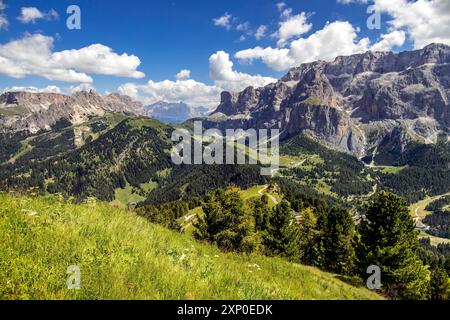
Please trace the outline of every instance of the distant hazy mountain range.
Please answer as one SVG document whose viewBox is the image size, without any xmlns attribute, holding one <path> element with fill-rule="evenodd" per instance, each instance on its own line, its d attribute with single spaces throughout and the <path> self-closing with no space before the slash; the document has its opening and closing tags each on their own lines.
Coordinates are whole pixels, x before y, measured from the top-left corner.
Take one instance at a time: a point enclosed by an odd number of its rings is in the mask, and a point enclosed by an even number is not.
<svg viewBox="0 0 450 320">
<path fill-rule="evenodd" d="M 192 118 L 208 116 L 212 111 L 204 107 L 199 107 L 193 108 L 182 102 L 176 103 L 170 103 L 161 101 L 145 107 L 145 109 L 148 115 L 149 116 L 160 121 L 170 124 L 178 124 L 182 123 L 187 120 Z"/>
</svg>

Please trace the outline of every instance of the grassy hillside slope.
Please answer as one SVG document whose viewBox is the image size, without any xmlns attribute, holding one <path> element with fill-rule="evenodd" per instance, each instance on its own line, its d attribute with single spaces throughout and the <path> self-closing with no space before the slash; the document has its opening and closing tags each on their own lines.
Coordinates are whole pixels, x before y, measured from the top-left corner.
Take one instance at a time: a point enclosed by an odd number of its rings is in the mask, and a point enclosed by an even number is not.
<svg viewBox="0 0 450 320">
<path fill-rule="evenodd" d="M 37 198 L 0 194 L 0 299 L 379 299 L 377 295 L 362 288 L 355 288 L 337 279 L 333 275 L 321 272 L 316 269 L 290 263 L 279 259 L 223 253 L 211 246 L 197 242 L 185 235 L 181 235 L 152 224 L 130 212 L 92 201 L 82 205 L 69 204 L 54 197 Z M 81 290 L 68 290 L 66 283 L 68 277 L 67 268 L 76 264 L 81 270 Z"/>
</svg>

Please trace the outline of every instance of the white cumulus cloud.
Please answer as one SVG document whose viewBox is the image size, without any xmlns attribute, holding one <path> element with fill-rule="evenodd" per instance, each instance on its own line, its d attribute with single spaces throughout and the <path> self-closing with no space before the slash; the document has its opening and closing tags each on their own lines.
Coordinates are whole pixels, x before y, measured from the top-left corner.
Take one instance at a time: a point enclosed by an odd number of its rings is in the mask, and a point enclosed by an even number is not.
<svg viewBox="0 0 450 320">
<path fill-rule="evenodd" d="M 151 104 L 159 101 L 176 102 L 182 101 L 193 107 L 203 106 L 210 108 L 216 107 L 220 101 L 220 93 L 223 91 L 241 91 L 249 86 L 257 87 L 264 86 L 277 80 L 275 79 L 258 75 L 251 75 L 233 70 L 233 64 L 228 53 L 220 51 L 210 56 L 209 62 L 210 76 L 213 81 L 213 85 L 210 85 L 190 79 L 179 79 L 175 81 L 167 80 L 156 82 L 151 80 L 144 84 L 128 83 L 121 85 L 118 89 L 120 93 L 127 95 L 146 104 Z"/>
<path fill-rule="evenodd" d="M 277 71 L 283 71 L 301 64 L 321 60 L 330 61 L 341 55 L 348 55 L 365 52 L 369 50 L 378 51 L 390 51 L 403 46 L 410 39 L 417 50 L 431 43 L 442 43 L 450 45 L 450 0 L 336 0 L 343 4 L 357 3 L 361 4 L 373 2 L 376 10 L 380 13 L 385 15 L 383 21 L 386 20 L 386 31 L 379 34 L 379 40 L 375 43 L 368 38 L 359 36 L 360 28 L 353 26 L 349 21 L 339 21 L 329 22 L 321 29 L 317 29 L 307 36 L 314 26 L 308 22 L 308 15 L 304 12 L 294 15 L 292 9 L 287 7 L 285 3 L 281 2 L 276 5 L 280 14 L 279 30 L 271 36 L 277 40 L 277 45 L 265 47 L 258 46 L 238 51 L 234 56 L 242 63 L 251 63 L 255 60 L 260 60 L 269 67 Z"/>
<path fill-rule="evenodd" d="M 262 25 L 260 26 L 259 26 L 255 33 L 255 38 L 258 40 L 263 39 L 261 38 L 265 37 L 267 30 L 267 26 L 263 25 Z"/>
<path fill-rule="evenodd" d="M 136 70 L 141 63 L 140 59 L 133 55 L 129 55 L 125 53 L 121 55 L 116 54 L 112 49 L 101 44 L 95 44 L 76 50 L 66 50 L 59 52 L 52 53 L 52 58 L 56 63 L 66 67 L 67 68 L 73 68 L 82 72 L 106 75 L 110 75 L 135 78 L 143 78 L 145 75 L 141 72 Z"/>
<path fill-rule="evenodd" d="M 136 70 L 140 66 L 140 61 L 138 57 L 126 54 L 119 55 L 110 48 L 100 44 L 96 44 L 76 50 L 66 50 L 58 52 L 53 52 L 53 37 L 46 36 L 39 34 L 27 34 L 21 38 L 0 45 L 0 73 L 15 78 L 22 78 L 30 75 L 39 76 L 50 80 L 68 82 L 90 83 L 94 80 L 88 75 L 88 73 L 137 78 L 145 77 L 143 73 Z"/>
<path fill-rule="evenodd" d="M 275 36 L 279 39 L 277 45 L 280 47 L 284 46 L 292 37 L 296 37 L 306 33 L 310 31 L 313 25 L 307 22 L 307 16 L 305 12 L 300 13 L 300 14 L 292 16 L 288 15 L 285 20 L 279 23 L 279 29 Z"/>
<path fill-rule="evenodd" d="M 213 22 L 215 26 L 220 26 L 226 28 L 227 30 L 231 29 L 231 23 L 232 15 L 227 12 L 222 16 L 214 19 L 213 18 Z"/>
<path fill-rule="evenodd" d="M 96 91 L 96 89 L 92 84 L 88 83 L 81 83 L 81 84 L 64 88 L 64 92 L 69 93 L 69 94 L 78 92 L 83 91 Z"/>
<path fill-rule="evenodd" d="M 394 47 L 398 47 L 402 46 L 405 42 L 406 38 L 406 35 L 404 31 L 401 31 L 395 30 L 390 33 L 381 35 L 381 39 L 378 43 L 374 44 L 371 48 L 372 51 L 389 51 Z"/>
<path fill-rule="evenodd" d="M 402 0 L 374 0 L 374 4 L 380 12 L 388 14 L 393 19 L 388 22 L 393 30 L 405 30 L 414 43 L 415 48 L 419 49 L 431 43 L 439 43 L 450 44 L 450 0 L 418 0 L 414 1 Z"/>
<path fill-rule="evenodd" d="M 258 75 L 252 75 L 235 71 L 233 68 L 233 63 L 230 59 L 229 54 L 223 51 L 218 51 L 210 57 L 209 61 L 210 67 L 210 78 L 215 81 L 215 84 L 225 90 L 232 91 L 240 91 L 250 86 L 257 87 L 261 87 L 273 82 L 277 81 L 275 78 L 265 77 Z"/>
<path fill-rule="evenodd" d="M 250 24 L 248 21 L 246 22 L 239 23 L 236 27 L 236 30 L 239 31 L 245 31 L 249 30 L 250 26 Z"/>
<path fill-rule="evenodd" d="M 218 105 L 221 89 L 215 86 L 210 86 L 200 82 L 190 79 L 186 80 L 180 80 L 174 81 L 166 80 L 158 82 L 150 80 L 145 84 L 141 85 L 133 83 L 127 83 L 119 87 L 118 91 L 131 97 L 146 104 L 151 104 L 160 101 L 164 101 L 176 103 L 182 101 L 193 107 L 203 106 L 208 107 L 213 107 Z"/>
<path fill-rule="evenodd" d="M 236 53 L 235 57 L 243 62 L 251 62 L 256 59 L 260 59 L 267 65 L 273 69 L 278 71 L 282 71 L 301 64 L 318 60 L 331 60 L 340 55 L 347 55 L 362 52 L 368 49 L 369 39 L 365 38 L 358 40 L 357 31 L 349 22 L 335 21 L 337 22 L 329 23 L 322 29 L 317 31 L 306 38 L 302 38 L 292 41 L 289 48 L 274 48 L 270 47 L 264 48 L 259 47 L 243 50 Z"/>
<path fill-rule="evenodd" d="M 390 40 L 392 41 L 395 35 L 399 41 L 400 33 L 395 34 L 394 31 L 400 32 L 404 32 L 406 37 L 413 41 L 415 49 L 420 49 L 431 43 L 442 43 L 450 45 L 450 0 L 372 0 L 378 12 L 388 15 L 390 20 L 387 21 L 389 28 L 391 39 L 383 39 L 385 43 Z M 364 3 L 368 4 L 369 0 L 336 0 L 340 3 L 346 4 L 353 3 Z"/>
<path fill-rule="evenodd" d="M 176 79 L 178 80 L 182 80 L 189 79 L 191 75 L 191 71 L 187 69 L 185 69 L 181 70 L 178 74 L 177 72 Z"/>
<path fill-rule="evenodd" d="M 278 11 L 282 11 L 286 6 L 286 3 L 284 2 L 280 2 L 276 4 L 276 6 L 278 10 Z"/>
<path fill-rule="evenodd" d="M 57 19 L 59 16 L 57 12 L 53 9 L 51 9 L 47 12 L 40 11 L 38 8 L 34 7 L 22 7 L 21 10 L 21 14 L 17 19 L 21 22 L 26 24 L 31 23 L 36 23 L 36 21 L 41 19 L 50 21 L 51 20 Z"/>
<path fill-rule="evenodd" d="M 406 33 L 400 30 L 394 30 L 389 33 L 380 36 L 380 41 L 372 45 L 368 37 L 358 38 L 358 30 L 350 23 L 346 21 L 336 21 L 331 23 L 327 23 L 324 28 L 316 31 L 307 37 L 292 40 L 288 46 L 283 48 L 263 47 L 256 47 L 239 51 L 234 55 L 241 63 L 251 63 L 255 60 L 260 60 L 269 67 L 277 71 L 284 71 L 292 67 L 298 66 L 303 63 L 307 63 L 319 60 L 332 61 L 338 56 L 343 55 L 348 55 L 365 52 L 369 50 L 384 51 L 392 50 L 392 48 L 402 46 L 406 39 Z"/>
</svg>

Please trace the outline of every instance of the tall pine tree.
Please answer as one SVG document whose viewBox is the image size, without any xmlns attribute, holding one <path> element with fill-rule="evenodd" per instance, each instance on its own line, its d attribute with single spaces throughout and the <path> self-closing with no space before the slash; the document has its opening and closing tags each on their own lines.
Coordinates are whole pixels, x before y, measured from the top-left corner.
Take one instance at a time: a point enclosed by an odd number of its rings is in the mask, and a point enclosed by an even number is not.
<svg viewBox="0 0 450 320">
<path fill-rule="evenodd" d="M 418 234 L 415 229 L 415 225 L 406 202 L 401 198 L 391 193 L 380 191 L 368 205 L 366 209 L 366 215 L 360 226 L 361 241 L 360 262 L 361 272 L 365 277 L 368 266 L 375 265 L 381 268 L 381 275 L 382 290 L 392 298 L 409 299 L 427 299 L 430 273 L 416 255 L 418 243 Z"/>
<path fill-rule="evenodd" d="M 320 266 L 319 255 L 320 257 L 320 233 L 317 226 L 317 217 L 312 208 L 307 208 L 302 210 L 301 214 L 301 218 L 299 222 L 300 238 L 300 262 L 304 264 L 316 266 Z"/>
<path fill-rule="evenodd" d="M 434 300 L 446 300 L 450 299 L 450 281 L 449 277 L 447 273 L 443 268 L 437 268 L 431 271 L 430 291 L 431 299 Z"/>
<path fill-rule="evenodd" d="M 342 208 L 334 207 L 328 212 L 320 216 L 318 222 L 320 232 L 321 256 L 321 263 L 324 268 L 335 273 L 351 275 L 355 270 L 355 264 L 356 256 L 353 244 L 355 236 L 355 224 L 349 212 Z"/>
<path fill-rule="evenodd" d="M 231 188 L 227 190 L 218 190 L 207 196 L 203 206 L 204 216 L 200 218 L 198 222 L 193 225 L 197 228 L 194 235 L 198 240 L 206 240 L 217 244 L 222 250 L 229 251 L 251 252 L 258 249 L 260 245 L 259 240 L 255 233 L 254 219 L 249 209 L 240 196 L 238 189 Z"/>
<path fill-rule="evenodd" d="M 300 238 L 298 224 L 295 220 L 290 204 L 286 201 L 283 201 L 275 207 L 270 217 L 270 225 L 264 236 L 264 244 L 267 254 L 273 256 L 281 256 L 293 260 L 297 260 L 300 258 L 299 243 Z"/>
</svg>

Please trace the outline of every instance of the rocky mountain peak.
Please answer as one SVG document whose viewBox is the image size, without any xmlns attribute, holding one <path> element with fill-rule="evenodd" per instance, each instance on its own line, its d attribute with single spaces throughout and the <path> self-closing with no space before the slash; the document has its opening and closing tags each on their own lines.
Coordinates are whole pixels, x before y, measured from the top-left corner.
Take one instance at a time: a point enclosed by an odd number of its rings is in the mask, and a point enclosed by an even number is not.
<svg viewBox="0 0 450 320">
<path fill-rule="evenodd" d="M 291 68 L 288 72 L 281 80 L 282 82 L 299 81 L 303 78 L 305 74 L 306 74 L 312 70 L 317 70 L 324 67 L 327 63 L 323 61 L 315 61 L 317 62 L 303 64 L 299 67 Z"/>
<path fill-rule="evenodd" d="M 102 97 L 94 90 L 77 92 L 71 95 L 48 93 L 16 92 L 8 92 L 0 95 L 0 130 L 5 131 L 25 131 L 36 132 L 42 129 L 47 130 L 59 121 L 64 119 L 74 124 L 82 123 L 92 116 L 102 116 L 107 112 L 113 112 L 128 115 L 145 115 L 143 104 L 133 101 L 130 97 L 115 94 Z"/>
<path fill-rule="evenodd" d="M 106 95 L 102 97 L 106 105 L 106 109 L 113 112 L 129 115 L 145 115 L 146 113 L 144 107 L 144 105 L 140 102 L 132 100 L 130 96 L 122 95 L 115 93 Z"/>
<path fill-rule="evenodd" d="M 446 63 L 450 63 L 450 47 L 446 45 L 437 43 L 434 43 L 427 46 L 422 49 L 422 58 L 424 59 L 424 63 L 435 63 L 439 64 Z"/>
<path fill-rule="evenodd" d="M 422 49 L 398 53 L 369 51 L 364 53 L 338 57 L 332 62 L 317 61 L 303 64 L 290 70 L 277 82 L 262 88 L 248 88 L 239 93 L 222 92 L 221 102 L 216 111 L 209 119 L 207 126 L 224 128 L 272 128 L 281 126 L 284 136 L 307 132 L 340 150 L 354 153 L 361 156 L 389 136 L 394 129 L 403 133 L 398 136 L 405 141 L 407 136 L 423 141 L 431 142 L 441 132 L 450 133 L 450 47 L 442 44 L 431 44 Z"/>
<path fill-rule="evenodd" d="M 64 95 L 55 93 L 41 93 L 19 92 L 6 92 L 0 96 L 0 106 L 6 107 L 10 107 L 21 106 L 30 112 L 35 112 L 41 109 L 47 109 L 51 104 L 64 102 L 65 98 Z"/>
</svg>

